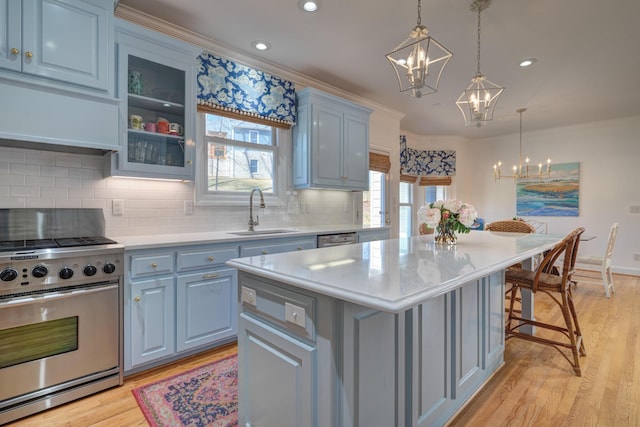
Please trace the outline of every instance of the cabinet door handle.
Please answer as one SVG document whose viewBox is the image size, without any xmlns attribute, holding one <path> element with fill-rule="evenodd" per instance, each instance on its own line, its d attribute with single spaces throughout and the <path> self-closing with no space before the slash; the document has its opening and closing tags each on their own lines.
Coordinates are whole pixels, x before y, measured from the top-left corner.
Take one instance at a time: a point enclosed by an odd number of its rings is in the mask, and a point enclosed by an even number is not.
<svg viewBox="0 0 640 427">
<path fill-rule="evenodd" d="M 11 47 L 10 52 L 12 55 L 17 55 L 20 51 L 16 48 L 12 48 Z"/>
<path fill-rule="evenodd" d="M 157 263 L 152 263 L 151 266 L 152 268 L 156 268 L 157 267 Z"/>
<path fill-rule="evenodd" d="M 269 253 L 265 250 L 263 250 L 262 253 L 264 255 L 268 254 Z"/>
<path fill-rule="evenodd" d="M 212 273 L 210 274 L 206 274 L 202 276 L 204 278 L 202 279 L 206 279 L 217 278 L 218 276 L 218 274 L 216 273 Z"/>
<path fill-rule="evenodd" d="M 26 53 L 25 51 L 25 55 L 27 58 L 31 58 L 33 57 L 33 53 L 29 51 L 27 51 Z"/>
<path fill-rule="evenodd" d="M 302 247 L 298 247 L 295 249 L 299 250 L 303 250 L 303 248 Z"/>
<path fill-rule="evenodd" d="M 134 299 L 135 302 L 140 302 L 141 299 L 140 296 L 136 296 Z"/>
<path fill-rule="evenodd" d="M 209 256 L 208 259 L 209 261 L 213 261 L 216 259 L 212 256 Z"/>
</svg>

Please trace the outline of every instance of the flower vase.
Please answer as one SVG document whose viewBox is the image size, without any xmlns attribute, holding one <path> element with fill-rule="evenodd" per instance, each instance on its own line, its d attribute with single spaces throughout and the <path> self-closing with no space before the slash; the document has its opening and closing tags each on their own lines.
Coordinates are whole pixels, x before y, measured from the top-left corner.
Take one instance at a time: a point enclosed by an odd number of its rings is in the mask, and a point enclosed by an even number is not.
<svg viewBox="0 0 640 427">
<path fill-rule="evenodd" d="M 453 228 L 446 223 L 441 222 L 436 228 L 436 233 L 434 239 L 435 242 L 440 244 L 447 245 L 453 245 L 457 244 L 457 236 L 456 236 Z"/>
</svg>

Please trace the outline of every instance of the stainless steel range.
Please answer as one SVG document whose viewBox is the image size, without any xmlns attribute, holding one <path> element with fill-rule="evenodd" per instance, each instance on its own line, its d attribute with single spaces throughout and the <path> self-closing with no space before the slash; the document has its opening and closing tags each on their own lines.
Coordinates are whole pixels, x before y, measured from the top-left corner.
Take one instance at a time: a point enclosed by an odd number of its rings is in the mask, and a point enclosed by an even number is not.
<svg viewBox="0 0 640 427">
<path fill-rule="evenodd" d="M 101 209 L 0 209 L 0 425 L 54 406 L 121 384 L 123 379 L 122 302 L 123 246 L 104 237 L 104 217 Z"/>
</svg>

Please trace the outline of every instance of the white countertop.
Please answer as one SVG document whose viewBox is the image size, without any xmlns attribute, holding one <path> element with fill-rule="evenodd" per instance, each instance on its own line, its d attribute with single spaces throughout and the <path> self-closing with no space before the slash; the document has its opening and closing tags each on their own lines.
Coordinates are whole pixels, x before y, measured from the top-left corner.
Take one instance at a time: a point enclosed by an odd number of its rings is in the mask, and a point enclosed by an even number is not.
<svg viewBox="0 0 640 427">
<path fill-rule="evenodd" d="M 321 226 L 289 227 L 288 226 L 278 227 L 256 227 L 256 231 L 273 230 L 289 230 L 291 232 L 270 234 L 236 235 L 230 233 L 237 231 L 242 232 L 246 229 L 225 231 L 150 235 L 109 237 L 113 240 L 124 245 L 126 250 L 149 249 L 164 247 L 171 247 L 195 244 L 221 243 L 228 242 L 239 242 L 251 240 L 280 238 L 297 237 L 329 233 L 357 232 L 370 230 L 385 229 L 389 227 L 364 227 L 356 225 L 325 225 Z"/>
<path fill-rule="evenodd" d="M 486 276 L 551 248 L 564 237 L 560 235 L 505 233 L 482 231 L 472 231 L 471 233 L 458 235 L 458 243 L 454 247 L 435 244 L 432 236 L 417 236 L 326 248 L 251 257 L 229 260 L 227 264 L 240 270 L 276 280 L 283 283 L 386 312 L 399 313 L 426 300 L 446 293 L 470 281 Z"/>
</svg>

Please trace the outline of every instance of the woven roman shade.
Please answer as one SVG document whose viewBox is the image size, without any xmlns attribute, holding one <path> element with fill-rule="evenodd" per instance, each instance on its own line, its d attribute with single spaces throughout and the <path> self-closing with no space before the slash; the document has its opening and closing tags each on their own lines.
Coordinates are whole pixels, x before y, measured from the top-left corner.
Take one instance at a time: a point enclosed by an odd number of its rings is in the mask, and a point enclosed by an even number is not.
<svg viewBox="0 0 640 427">
<path fill-rule="evenodd" d="M 401 182 L 405 182 L 412 183 L 412 184 L 416 182 L 418 177 L 416 176 L 401 174 L 400 176 L 400 180 Z"/>
<path fill-rule="evenodd" d="M 389 173 L 391 166 L 391 162 L 389 156 L 385 154 L 382 154 L 371 152 L 369 154 L 369 170 L 384 173 Z"/>
<path fill-rule="evenodd" d="M 419 184 L 421 186 L 446 186 L 451 185 L 453 179 L 449 176 L 442 177 L 420 177 Z"/>
</svg>

